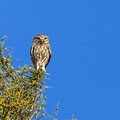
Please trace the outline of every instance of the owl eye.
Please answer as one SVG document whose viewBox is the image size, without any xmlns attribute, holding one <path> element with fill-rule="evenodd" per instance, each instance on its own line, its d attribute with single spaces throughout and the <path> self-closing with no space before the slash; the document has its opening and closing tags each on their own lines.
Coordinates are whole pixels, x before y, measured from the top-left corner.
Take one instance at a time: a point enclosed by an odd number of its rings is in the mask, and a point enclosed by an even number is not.
<svg viewBox="0 0 120 120">
<path fill-rule="evenodd" d="M 41 39 L 39 37 L 35 37 L 37 39 Z"/>
<path fill-rule="evenodd" d="M 43 38 L 46 40 L 48 38 Z"/>
</svg>

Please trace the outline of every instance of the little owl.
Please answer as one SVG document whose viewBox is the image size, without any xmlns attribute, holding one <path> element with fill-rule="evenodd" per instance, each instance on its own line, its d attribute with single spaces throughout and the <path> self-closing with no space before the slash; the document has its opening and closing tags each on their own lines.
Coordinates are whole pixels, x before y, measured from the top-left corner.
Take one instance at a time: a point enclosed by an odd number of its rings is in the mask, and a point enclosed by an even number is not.
<svg viewBox="0 0 120 120">
<path fill-rule="evenodd" d="M 47 36 L 43 34 L 38 34 L 40 35 L 36 35 L 33 40 L 32 47 L 31 45 L 30 53 L 31 59 L 34 65 L 35 69 L 36 69 L 45 73 L 46 71 L 46 67 L 48 64 L 50 60 L 51 56 L 51 51 L 49 43 L 49 39 L 48 36 Z"/>
</svg>

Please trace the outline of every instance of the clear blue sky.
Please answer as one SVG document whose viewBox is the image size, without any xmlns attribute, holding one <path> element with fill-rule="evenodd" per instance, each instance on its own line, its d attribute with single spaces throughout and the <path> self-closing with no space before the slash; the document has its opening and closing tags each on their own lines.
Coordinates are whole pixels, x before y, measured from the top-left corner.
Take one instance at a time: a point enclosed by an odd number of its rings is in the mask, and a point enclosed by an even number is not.
<svg viewBox="0 0 120 120">
<path fill-rule="evenodd" d="M 50 86 L 54 87 L 49 89 L 44 92 L 47 94 L 48 100 L 47 108 L 49 113 L 53 113 L 56 107 L 57 102 L 60 102 L 60 110 L 58 114 L 58 120 L 70 120 L 74 113 L 79 120 L 120 120 L 120 1 L 118 0 L 18 0 L 0 0 L 0 37 L 1 39 L 4 35 L 8 35 L 7 46 L 11 46 L 15 49 L 13 54 L 13 58 L 22 59 L 16 62 L 14 66 L 22 66 L 25 64 L 31 65 L 32 63 L 30 59 L 29 50 L 32 44 L 32 40 L 36 34 L 43 33 L 49 35 L 52 52 L 52 58 L 47 68 L 47 72 L 51 74 L 49 77 L 52 79 L 45 83 Z"/>
</svg>

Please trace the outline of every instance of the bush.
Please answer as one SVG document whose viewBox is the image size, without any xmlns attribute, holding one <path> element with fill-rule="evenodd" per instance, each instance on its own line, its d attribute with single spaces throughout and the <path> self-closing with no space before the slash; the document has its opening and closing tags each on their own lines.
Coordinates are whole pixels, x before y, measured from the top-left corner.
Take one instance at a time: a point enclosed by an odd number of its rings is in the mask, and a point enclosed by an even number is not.
<svg viewBox="0 0 120 120">
<path fill-rule="evenodd" d="M 55 120 L 57 120 L 56 117 L 58 110 L 58 105 L 55 112 L 53 116 L 48 115 L 46 112 L 45 106 L 46 102 L 46 97 L 43 96 L 43 93 L 46 88 L 48 88 L 45 84 L 44 80 L 46 79 L 46 74 L 40 73 L 32 67 L 28 67 L 28 65 L 26 65 L 18 70 L 15 70 L 13 66 L 12 67 L 14 60 L 11 59 L 11 53 L 8 53 L 5 58 L 4 51 L 10 51 L 11 48 L 4 47 L 4 40 L 8 38 L 5 36 L 0 42 L 0 119 L 5 120 L 29 120 L 33 119 L 37 120 L 45 118 L 49 118 Z M 73 115 L 73 119 L 71 120 L 75 119 Z"/>
</svg>

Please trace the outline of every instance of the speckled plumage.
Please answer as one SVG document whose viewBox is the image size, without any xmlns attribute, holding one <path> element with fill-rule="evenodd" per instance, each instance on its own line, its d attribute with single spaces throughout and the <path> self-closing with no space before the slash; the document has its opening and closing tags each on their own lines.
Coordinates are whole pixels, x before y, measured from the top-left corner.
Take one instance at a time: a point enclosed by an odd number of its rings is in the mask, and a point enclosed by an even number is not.
<svg viewBox="0 0 120 120">
<path fill-rule="evenodd" d="M 30 52 L 31 59 L 34 65 L 35 69 L 45 72 L 46 72 L 46 67 L 48 64 L 50 60 L 51 56 L 51 51 L 49 43 L 49 39 L 48 36 L 47 36 L 43 34 L 38 34 L 40 35 L 36 35 L 34 38 L 33 43 L 31 47 Z"/>
</svg>

